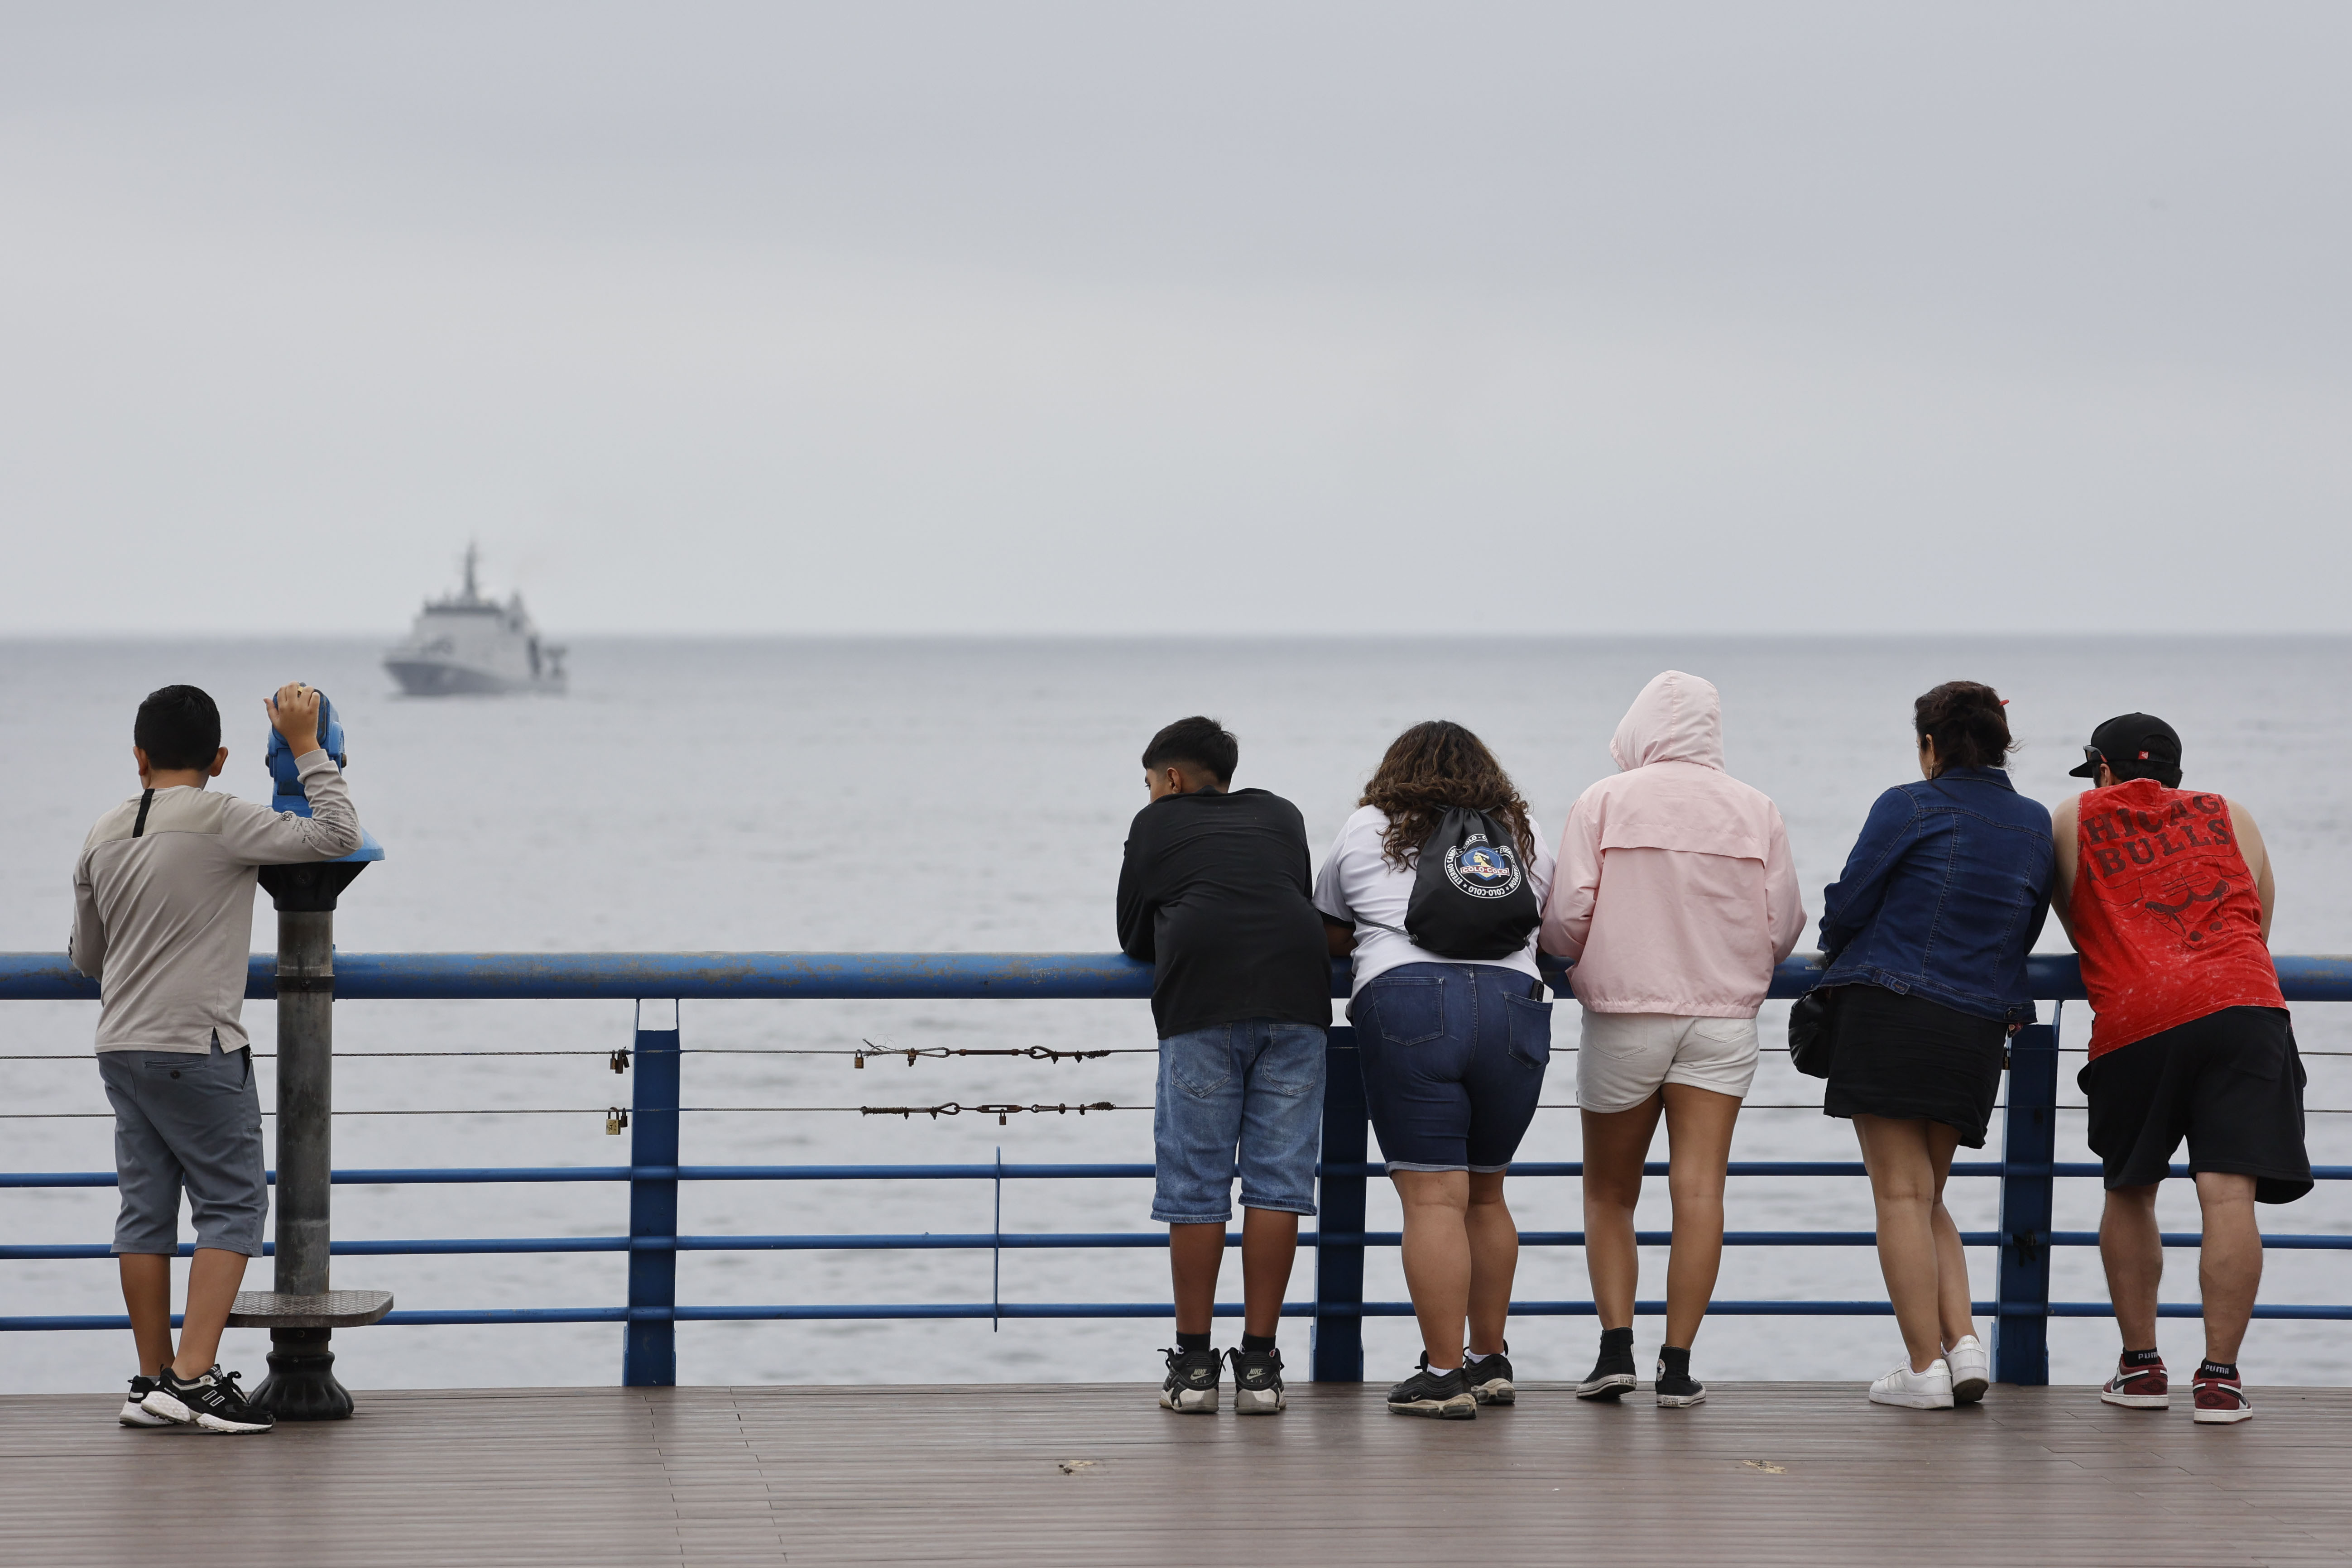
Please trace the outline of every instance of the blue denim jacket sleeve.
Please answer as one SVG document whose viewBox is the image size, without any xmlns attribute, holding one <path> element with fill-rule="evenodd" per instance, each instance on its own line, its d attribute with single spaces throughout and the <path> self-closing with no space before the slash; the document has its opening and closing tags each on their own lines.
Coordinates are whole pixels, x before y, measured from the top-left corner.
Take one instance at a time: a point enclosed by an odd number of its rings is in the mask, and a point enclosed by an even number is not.
<svg viewBox="0 0 2352 1568">
<path fill-rule="evenodd" d="M 1823 890 L 1823 913 L 1818 926 L 1826 967 L 1855 936 L 1867 928 L 1885 896 L 1888 876 L 1916 836 L 1919 812 L 1917 803 L 1909 792 L 1898 786 L 1884 792 L 1873 805 L 1839 879 Z"/>
</svg>

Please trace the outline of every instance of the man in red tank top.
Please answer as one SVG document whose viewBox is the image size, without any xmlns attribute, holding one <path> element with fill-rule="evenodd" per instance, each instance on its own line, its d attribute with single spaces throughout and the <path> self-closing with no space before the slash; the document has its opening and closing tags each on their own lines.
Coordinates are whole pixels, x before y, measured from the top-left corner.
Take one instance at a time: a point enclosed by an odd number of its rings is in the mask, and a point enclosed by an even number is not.
<svg viewBox="0 0 2352 1568">
<path fill-rule="evenodd" d="M 2312 1189 L 2301 1100 L 2305 1078 L 2267 943 L 2275 892 L 2265 847 L 2249 812 L 2217 795 L 2182 791 L 2178 734 L 2159 718 L 2130 713 L 2100 725 L 2075 773 L 2098 785 L 2053 813 L 2058 880 L 2054 906 L 2077 952 L 2095 1018 L 2087 1064 L 2078 1080 L 2089 1099 L 2089 1143 L 2104 1163 L 2106 1196 L 2100 1247 L 2125 1349 L 2102 1400 L 2132 1408 L 2167 1408 L 2169 1384 L 2157 1345 L 2158 1293 L 2164 1260 L 2155 1196 L 2185 1135 L 2203 1218 L 2200 1258 L 2206 1352 L 2194 1381 L 2195 1421 L 2231 1424 L 2251 1416 L 2235 1363 L 2262 1277 L 2263 1246 L 2253 1205 L 2293 1201 Z"/>
</svg>

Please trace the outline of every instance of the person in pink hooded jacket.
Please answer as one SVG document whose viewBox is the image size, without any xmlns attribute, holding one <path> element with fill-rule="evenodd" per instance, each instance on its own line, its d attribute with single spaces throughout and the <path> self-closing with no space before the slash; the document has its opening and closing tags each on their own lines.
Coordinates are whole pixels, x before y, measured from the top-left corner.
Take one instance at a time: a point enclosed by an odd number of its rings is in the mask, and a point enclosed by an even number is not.
<svg viewBox="0 0 2352 1568">
<path fill-rule="evenodd" d="M 1806 921 L 1783 821 L 1770 798 L 1724 772 L 1719 692 L 1708 681 L 1672 669 L 1653 679 L 1633 701 L 1610 744 L 1621 773 L 1587 788 L 1569 816 L 1539 934 L 1541 951 L 1575 961 L 1570 981 L 1583 1008 L 1577 1083 L 1583 1132 L 1586 1252 L 1602 1331 L 1600 1360 L 1578 1396 L 1614 1401 L 1637 1384 L 1632 1337 L 1639 1264 L 1633 1219 L 1649 1149 L 1662 1112 L 1668 1129 L 1673 1221 L 1665 1337 L 1654 1387 L 1660 1406 L 1695 1405 L 1706 1389 L 1689 1375 L 1689 1352 L 1715 1285 L 1722 1247 L 1724 1185 L 1734 1124 L 1758 1064 L 1757 1015 L 1777 963 L 1790 952 Z"/>
</svg>

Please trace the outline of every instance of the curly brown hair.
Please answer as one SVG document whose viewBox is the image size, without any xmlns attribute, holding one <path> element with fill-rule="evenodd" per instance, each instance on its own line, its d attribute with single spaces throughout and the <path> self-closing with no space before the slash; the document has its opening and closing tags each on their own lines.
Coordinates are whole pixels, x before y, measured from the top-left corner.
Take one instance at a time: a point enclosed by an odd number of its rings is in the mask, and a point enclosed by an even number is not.
<svg viewBox="0 0 2352 1568">
<path fill-rule="evenodd" d="M 1382 838 L 1383 858 L 1400 869 L 1409 868 L 1449 807 L 1459 806 L 1484 811 L 1506 819 L 1514 833 L 1523 859 L 1533 859 L 1536 847 L 1525 801 L 1487 747 L 1467 728 L 1448 721 L 1428 721 L 1408 729 L 1391 743 L 1365 789 L 1360 805 L 1379 807 L 1390 819 Z"/>
</svg>

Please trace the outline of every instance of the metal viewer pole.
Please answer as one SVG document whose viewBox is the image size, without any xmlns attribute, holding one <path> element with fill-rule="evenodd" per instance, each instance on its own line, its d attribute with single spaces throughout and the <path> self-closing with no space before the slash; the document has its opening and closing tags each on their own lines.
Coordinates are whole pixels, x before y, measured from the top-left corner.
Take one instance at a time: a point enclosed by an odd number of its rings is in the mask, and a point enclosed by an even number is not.
<svg viewBox="0 0 2352 1568">
<path fill-rule="evenodd" d="M 333 1375 L 331 1317 L 351 1321 L 330 1298 L 332 1071 L 333 913 L 338 894 L 362 868 L 359 863 L 331 862 L 264 868 L 260 876 L 278 908 L 277 1143 L 275 1300 L 241 1298 L 236 1321 L 271 1328 L 270 1373 L 254 1392 L 254 1402 L 283 1420 L 339 1420 L 353 1415 L 353 1398 Z"/>
</svg>

